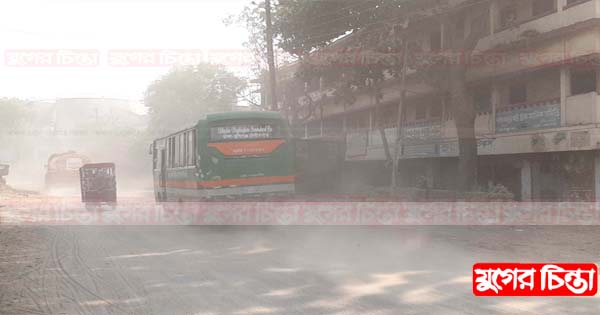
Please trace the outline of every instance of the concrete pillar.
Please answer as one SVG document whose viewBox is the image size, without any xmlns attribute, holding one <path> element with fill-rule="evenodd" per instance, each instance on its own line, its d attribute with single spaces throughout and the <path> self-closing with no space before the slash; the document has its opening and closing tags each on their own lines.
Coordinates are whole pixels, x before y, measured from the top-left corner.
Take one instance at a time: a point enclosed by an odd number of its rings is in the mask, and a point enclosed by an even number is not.
<svg viewBox="0 0 600 315">
<path fill-rule="evenodd" d="M 320 123 L 320 136 L 323 137 L 324 133 L 324 121 L 322 117 L 321 116 Z"/>
<path fill-rule="evenodd" d="M 596 94 L 595 103 L 593 107 L 594 112 L 593 114 L 596 122 L 600 122 L 600 111 L 598 99 L 598 95 L 600 95 L 600 67 L 596 67 Z"/>
<path fill-rule="evenodd" d="M 598 202 L 600 201 L 600 151 L 595 151 L 594 166 L 594 185 L 595 197 L 595 201 Z"/>
<path fill-rule="evenodd" d="M 522 201 L 532 201 L 532 169 L 531 164 L 528 160 L 524 160 L 522 164 L 521 171 L 521 197 Z"/>
<path fill-rule="evenodd" d="M 569 68 L 565 66 L 561 68 L 560 73 L 560 77 L 561 111 L 561 126 L 566 126 L 567 118 L 567 112 L 566 108 L 567 102 L 567 97 L 569 97 L 571 93 L 570 80 L 570 72 Z"/>
<path fill-rule="evenodd" d="M 542 201 L 541 198 L 541 184 L 540 180 L 541 172 L 541 166 L 539 162 L 532 162 L 531 165 L 532 188 L 532 200 L 535 201 Z"/>
<path fill-rule="evenodd" d="M 446 98 L 444 97 L 441 98 L 442 107 L 442 111 L 441 128 L 441 133 L 443 138 L 447 137 L 446 136 L 446 131 L 447 111 L 447 107 Z"/>
<path fill-rule="evenodd" d="M 596 90 L 597 94 L 600 94 L 600 67 L 597 67 L 596 70 Z"/>
<path fill-rule="evenodd" d="M 440 45 L 442 50 L 446 49 L 446 38 L 445 40 L 446 32 L 446 27 L 444 22 L 440 23 L 440 33 L 441 41 Z"/>
<path fill-rule="evenodd" d="M 490 34 L 494 34 L 496 29 L 496 27 L 498 24 L 499 13 L 498 12 L 498 4 L 496 0 L 492 0 L 490 3 L 489 13 L 490 25 Z"/>
<path fill-rule="evenodd" d="M 492 82 L 491 93 L 491 99 L 492 115 L 491 119 L 492 123 L 491 124 L 491 128 L 492 134 L 496 134 L 496 117 L 497 109 L 500 104 L 500 93 L 498 85 L 496 82 Z"/>
<path fill-rule="evenodd" d="M 306 123 L 305 122 L 304 127 L 305 138 L 308 138 L 308 123 Z"/>
</svg>

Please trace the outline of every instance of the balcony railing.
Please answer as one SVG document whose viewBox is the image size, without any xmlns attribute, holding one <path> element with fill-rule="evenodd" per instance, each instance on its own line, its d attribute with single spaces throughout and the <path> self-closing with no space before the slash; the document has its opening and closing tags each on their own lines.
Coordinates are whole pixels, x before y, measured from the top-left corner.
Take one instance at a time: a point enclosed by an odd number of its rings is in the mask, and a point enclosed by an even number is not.
<svg viewBox="0 0 600 315">
<path fill-rule="evenodd" d="M 481 39 L 477 45 L 476 50 L 481 51 L 485 51 L 520 40 L 523 33 L 527 31 L 534 31 L 540 33 L 544 33 L 559 29 L 563 27 L 571 25 L 591 19 L 595 18 L 600 16 L 596 7 L 599 0 L 590 0 L 588 1 L 582 1 L 572 5 L 561 8 L 556 12 L 531 19 L 509 28 L 501 30 Z"/>
<path fill-rule="evenodd" d="M 600 96 L 596 91 L 588 93 L 569 96 L 565 98 L 565 103 L 561 105 L 561 99 L 557 98 L 508 106 L 497 106 L 494 113 L 480 113 L 477 117 L 475 123 L 476 134 L 480 144 L 480 154 L 514 154 L 527 151 L 533 141 L 530 135 L 547 134 L 558 134 L 567 135 L 577 126 L 586 126 L 590 128 L 597 128 L 600 124 Z M 454 120 L 450 119 L 408 123 L 404 124 L 402 135 L 402 158 L 457 156 L 457 135 Z M 348 159 L 380 160 L 385 159 L 385 152 L 382 138 L 379 130 L 372 130 L 365 129 L 347 133 Z M 394 153 L 397 136 L 396 128 L 387 128 L 385 132 L 390 151 Z M 548 150 L 559 149 L 558 145 Z"/>
</svg>

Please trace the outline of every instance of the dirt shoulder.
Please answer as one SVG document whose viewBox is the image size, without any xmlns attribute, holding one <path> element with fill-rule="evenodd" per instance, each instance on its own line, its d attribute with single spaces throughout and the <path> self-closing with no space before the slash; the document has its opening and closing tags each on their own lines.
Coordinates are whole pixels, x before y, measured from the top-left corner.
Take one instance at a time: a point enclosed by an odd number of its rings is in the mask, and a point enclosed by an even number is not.
<svg viewBox="0 0 600 315">
<path fill-rule="evenodd" d="M 35 280 L 39 271 L 44 268 L 45 258 L 47 252 L 45 238 L 46 231 L 44 227 L 30 227 L 20 226 L 0 225 L 0 289 L 0 308 L 4 314 L 33 314 L 42 311 L 37 307 L 40 297 L 29 287 Z"/>
</svg>

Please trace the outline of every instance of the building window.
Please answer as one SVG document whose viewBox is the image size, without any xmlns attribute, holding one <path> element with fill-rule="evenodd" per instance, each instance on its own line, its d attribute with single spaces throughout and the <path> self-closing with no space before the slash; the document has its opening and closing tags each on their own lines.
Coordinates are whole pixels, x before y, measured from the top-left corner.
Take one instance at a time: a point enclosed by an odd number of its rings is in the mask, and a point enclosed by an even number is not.
<svg viewBox="0 0 600 315">
<path fill-rule="evenodd" d="M 492 107 L 491 105 L 492 105 L 491 89 L 487 88 L 482 88 L 473 93 L 473 99 L 475 107 L 478 112 L 490 112 Z"/>
<path fill-rule="evenodd" d="M 510 105 L 521 104 L 526 103 L 527 101 L 527 88 L 525 84 L 518 84 L 510 87 L 510 91 L 509 100 Z"/>
<path fill-rule="evenodd" d="M 333 136 L 339 135 L 343 133 L 343 119 L 338 118 L 334 118 L 332 119 L 325 119 L 323 123 L 324 135 Z"/>
<path fill-rule="evenodd" d="M 517 16 L 517 11 L 515 6 L 511 5 L 502 9 L 500 12 L 500 19 L 501 27 L 504 28 L 509 27 L 516 24 Z"/>
<path fill-rule="evenodd" d="M 435 103 L 430 106 L 430 118 L 441 118 L 443 110 L 442 105 L 441 103 Z"/>
<path fill-rule="evenodd" d="M 540 16 L 545 14 L 553 12 L 555 9 L 555 0 L 534 0 L 532 3 L 532 13 L 534 17 L 536 16 Z"/>
<path fill-rule="evenodd" d="M 571 71 L 571 94 L 574 95 L 590 93 L 596 91 L 597 81 L 596 74 L 596 70 L 587 70 L 583 71 Z"/>
<path fill-rule="evenodd" d="M 442 35 L 440 31 L 437 31 L 430 34 L 430 50 L 433 51 L 437 51 L 441 50 L 442 46 Z"/>
<path fill-rule="evenodd" d="M 364 112 L 355 113 L 350 115 L 347 119 L 347 129 L 352 130 L 359 130 L 368 129 L 370 124 L 370 115 L 368 111 L 364 111 Z"/>
<path fill-rule="evenodd" d="M 582 3 L 589 1 L 590 0 L 567 0 L 567 7 Z"/>
<path fill-rule="evenodd" d="M 454 39 L 457 40 L 463 40 L 465 35 L 465 17 L 463 16 L 459 16 L 456 18 L 458 18 L 454 26 Z"/>
<path fill-rule="evenodd" d="M 308 122 L 307 129 L 307 133 L 309 137 L 312 137 L 321 136 L 321 122 L 320 120 L 316 120 L 309 123 Z"/>
<path fill-rule="evenodd" d="M 486 12 L 486 14 L 479 14 L 471 19 L 470 29 L 472 35 L 477 29 L 478 34 L 482 34 L 482 36 L 486 36 L 490 34 L 489 17 L 489 12 Z"/>
<path fill-rule="evenodd" d="M 415 119 L 418 120 L 423 120 L 427 118 L 427 108 L 421 104 L 420 104 L 416 106 Z"/>
<path fill-rule="evenodd" d="M 396 127 L 397 124 L 398 108 L 397 106 L 388 106 L 386 107 L 381 109 L 381 110 L 377 115 L 377 122 L 376 126 L 387 128 L 392 128 Z"/>
</svg>

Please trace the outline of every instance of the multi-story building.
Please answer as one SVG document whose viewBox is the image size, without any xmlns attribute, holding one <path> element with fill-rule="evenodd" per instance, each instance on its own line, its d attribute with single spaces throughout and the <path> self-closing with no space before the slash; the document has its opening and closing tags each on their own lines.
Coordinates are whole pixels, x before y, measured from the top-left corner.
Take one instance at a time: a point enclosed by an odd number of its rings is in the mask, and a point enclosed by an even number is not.
<svg viewBox="0 0 600 315">
<path fill-rule="evenodd" d="M 474 27 L 483 27 L 485 32 L 478 42 L 467 73 L 467 82 L 478 112 L 475 123 L 479 157 L 479 184 L 502 184 L 514 193 L 519 200 L 600 200 L 600 79 L 600 0 L 457 0 L 453 6 L 425 16 L 409 25 L 405 34 L 425 52 L 445 50 L 453 41 L 466 39 Z M 399 79 L 390 75 L 382 85 L 379 101 L 369 93 L 356 90 L 353 102 L 338 102 L 324 96 L 335 92 L 331 78 L 320 78 L 299 88 L 297 83 L 289 84 L 298 65 L 281 67 L 278 75 L 281 81 L 283 105 L 287 102 L 301 110 L 307 106 L 307 94 L 313 102 L 322 98 L 329 100 L 302 122 L 304 137 L 338 137 L 346 140 L 346 162 L 355 170 L 365 170 L 362 176 L 384 185 L 389 179 L 389 168 L 384 168 L 386 156 L 379 126 L 383 126 L 387 140 L 394 151 L 400 94 Z M 413 186 L 425 178 L 429 188 L 451 188 L 457 176 L 458 150 L 457 132 L 451 112 L 437 89 L 420 80 L 417 72 L 409 69 L 406 84 L 407 97 L 403 106 L 399 178 L 404 185 Z M 333 43 L 337 49 L 351 40 L 341 39 Z"/>
</svg>

